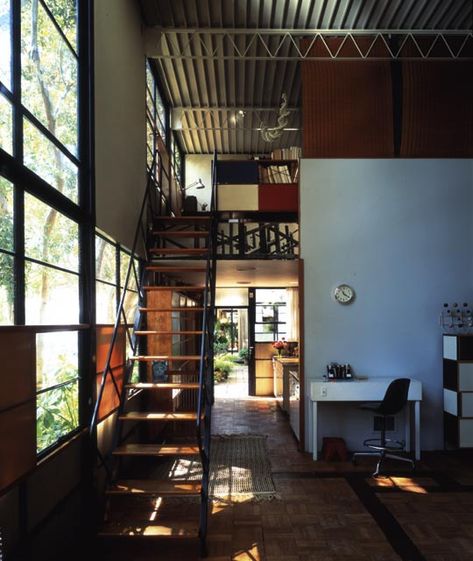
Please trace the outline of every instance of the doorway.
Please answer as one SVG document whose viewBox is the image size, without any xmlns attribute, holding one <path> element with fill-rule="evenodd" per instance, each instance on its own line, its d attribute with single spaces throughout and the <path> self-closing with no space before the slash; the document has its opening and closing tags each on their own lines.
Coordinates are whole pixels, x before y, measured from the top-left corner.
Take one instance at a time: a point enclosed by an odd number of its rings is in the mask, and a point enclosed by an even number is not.
<svg viewBox="0 0 473 561">
<path fill-rule="evenodd" d="M 216 306 L 215 318 L 214 347 L 215 360 L 214 364 L 215 378 L 215 396 L 223 398 L 242 398 L 249 396 L 249 369 L 248 365 L 250 352 L 249 347 L 249 313 L 248 306 Z"/>
</svg>

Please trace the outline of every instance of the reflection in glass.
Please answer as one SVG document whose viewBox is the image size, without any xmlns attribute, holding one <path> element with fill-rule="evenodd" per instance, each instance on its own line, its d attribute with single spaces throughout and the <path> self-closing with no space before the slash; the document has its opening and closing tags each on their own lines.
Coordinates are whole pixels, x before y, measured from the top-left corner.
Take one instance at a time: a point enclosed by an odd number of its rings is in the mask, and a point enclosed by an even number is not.
<svg viewBox="0 0 473 561">
<path fill-rule="evenodd" d="M 35 3 L 30 0 L 22 0 L 21 26 L 22 34 L 22 102 L 31 112 L 57 139 L 73 153 L 77 155 L 77 75 L 78 61 L 61 36 L 41 3 L 37 3 L 37 10 L 32 10 Z M 59 11 L 65 13 L 63 4 L 68 4 L 64 0 L 56 3 Z"/>
<path fill-rule="evenodd" d="M 65 436 L 79 426 L 78 403 L 78 382 L 74 381 L 62 387 L 44 392 L 37 395 L 37 423 L 36 427 L 37 441 L 37 453 L 56 443 L 60 438 Z"/>
<path fill-rule="evenodd" d="M 12 105 L 4 96 L 0 94 L 0 147 L 11 155 L 13 152 L 13 122 Z"/>
<path fill-rule="evenodd" d="M 116 247 L 100 236 L 96 235 L 95 239 L 96 259 L 96 278 L 101 280 L 110 282 L 116 284 Z"/>
<path fill-rule="evenodd" d="M 12 325 L 14 322 L 14 259 L 12 256 L 5 254 L 0 251 L 0 325 Z"/>
<path fill-rule="evenodd" d="M 78 203 L 78 192 L 77 179 L 78 173 L 77 166 L 70 160 L 29 121 L 24 118 L 24 159 L 25 165 L 59 191 L 74 202 Z"/>
<path fill-rule="evenodd" d="M 78 332 L 53 332 L 49 333 L 36 333 L 36 381 L 37 391 L 51 387 L 77 378 L 78 376 Z"/>
<path fill-rule="evenodd" d="M 1 44 L 0 53 L 0 81 L 10 90 L 12 90 L 11 77 L 11 17 L 10 0 L 0 0 L 0 46 Z"/>
<path fill-rule="evenodd" d="M 79 324 L 79 284 L 77 275 L 60 271 L 49 267 L 26 261 L 25 266 L 25 274 L 26 292 L 25 303 L 26 323 L 31 325 L 56 324 Z"/>
<path fill-rule="evenodd" d="M 0 176 L 0 249 L 4 249 L 9 251 L 13 251 L 13 246 L 14 242 L 13 237 L 13 184 L 4 178 Z"/>
<path fill-rule="evenodd" d="M 79 262 L 78 224 L 66 217 L 56 210 L 43 203 L 31 195 L 25 192 L 25 255 L 32 258 L 59 266 L 63 268 L 78 271 Z"/>
</svg>

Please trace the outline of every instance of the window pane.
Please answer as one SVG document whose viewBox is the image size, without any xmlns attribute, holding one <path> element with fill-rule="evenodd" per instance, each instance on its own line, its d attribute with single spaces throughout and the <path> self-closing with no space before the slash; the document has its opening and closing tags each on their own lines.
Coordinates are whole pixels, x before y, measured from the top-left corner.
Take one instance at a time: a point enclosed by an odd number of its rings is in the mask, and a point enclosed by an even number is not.
<svg viewBox="0 0 473 561">
<path fill-rule="evenodd" d="M 35 325 L 48 324 L 77 324 L 79 320 L 79 290 L 78 275 L 67 273 L 48 267 L 26 261 L 25 266 L 26 298 L 25 302 L 26 314 L 26 323 Z"/>
<path fill-rule="evenodd" d="M 77 154 L 77 60 L 69 49 L 41 4 L 37 4 L 37 13 L 33 12 L 33 0 L 22 0 L 22 100 L 24 104 L 49 130 L 56 137 L 73 153 Z M 64 7 L 56 2 L 59 10 L 64 11 Z"/>
<path fill-rule="evenodd" d="M 96 324 L 114 324 L 116 317 L 116 288 L 113 286 L 99 282 L 96 282 Z"/>
<path fill-rule="evenodd" d="M 72 382 L 66 386 L 42 393 L 37 396 L 37 453 L 54 444 L 61 438 L 79 426 L 78 403 L 78 382 Z"/>
<path fill-rule="evenodd" d="M 78 224 L 67 218 L 56 210 L 43 203 L 34 197 L 26 193 L 25 198 L 25 252 L 26 256 L 78 272 L 79 262 Z"/>
<path fill-rule="evenodd" d="M 13 185 L 9 181 L 2 177 L 0 177 L 0 248 L 13 251 Z"/>
<path fill-rule="evenodd" d="M 138 293 L 131 291 L 127 291 L 125 297 L 124 308 L 126 316 L 126 320 L 128 324 L 134 324 L 135 315 L 138 304 Z"/>
<path fill-rule="evenodd" d="M 78 194 L 77 177 L 78 173 L 77 166 L 71 161 L 28 120 L 24 118 L 24 161 L 25 165 L 59 191 L 74 202 L 78 203 Z"/>
<path fill-rule="evenodd" d="M 11 90 L 12 89 L 11 82 L 11 19 L 10 0 L 0 0 L 0 43 L 1 47 L 0 52 L 0 81 Z"/>
<path fill-rule="evenodd" d="M 13 152 L 13 136 L 12 119 L 13 121 L 12 112 L 12 105 L 4 96 L 0 94 L 0 147 L 11 155 Z M 1 42 L 1 36 L 0 39 Z"/>
<path fill-rule="evenodd" d="M 72 47 L 76 49 L 77 43 L 77 13 L 76 0 L 46 0 L 45 2 L 64 34 L 69 41 Z"/>
<path fill-rule="evenodd" d="M 116 284 L 116 247 L 105 240 L 105 239 L 100 236 L 96 236 L 95 240 L 96 254 L 96 278 L 101 280 L 110 282 Z"/>
<path fill-rule="evenodd" d="M 14 260 L 12 256 L 0 252 L 0 325 L 10 325 L 14 323 Z"/>
<path fill-rule="evenodd" d="M 36 336 L 36 381 L 37 391 L 51 387 L 67 381 L 73 380 L 78 377 L 78 332 L 55 332 L 53 333 L 38 333 Z"/>
<path fill-rule="evenodd" d="M 120 260 L 120 287 L 124 287 L 128 267 L 130 260 L 130 255 L 126 252 L 122 250 L 120 254 L 121 259 Z M 133 267 L 130 272 L 129 286 L 130 286 L 133 278 Z"/>
</svg>

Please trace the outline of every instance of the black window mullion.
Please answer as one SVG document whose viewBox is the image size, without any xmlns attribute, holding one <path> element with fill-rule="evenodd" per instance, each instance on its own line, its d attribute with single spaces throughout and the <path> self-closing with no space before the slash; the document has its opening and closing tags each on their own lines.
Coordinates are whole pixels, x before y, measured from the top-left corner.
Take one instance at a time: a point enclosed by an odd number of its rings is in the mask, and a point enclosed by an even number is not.
<svg viewBox="0 0 473 561">
<path fill-rule="evenodd" d="M 14 262 L 15 285 L 14 298 L 14 321 L 15 325 L 25 325 L 25 269 L 24 246 L 24 191 L 16 186 L 14 188 L 14 247 L 16 256 Z"/>
<path fill-rule="evenodd" d="M 121 296 L 121 289 L 120 276 L 121 272 L 120 267 L 121 260 L 120 259 L 120 245 L 116 243 L 115 248 L 115 265 L 116 269 L 115 273 L 116 299 L 116 307 L 117 313 L 119 307 Z"/>
</svg>

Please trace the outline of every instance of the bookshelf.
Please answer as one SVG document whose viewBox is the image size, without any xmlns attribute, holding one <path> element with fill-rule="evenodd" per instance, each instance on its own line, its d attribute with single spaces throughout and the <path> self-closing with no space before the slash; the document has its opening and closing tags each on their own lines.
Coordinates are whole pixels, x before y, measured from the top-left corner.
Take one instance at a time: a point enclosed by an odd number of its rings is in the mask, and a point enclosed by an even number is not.
<svg viewBox="0 0 473 561">
<path fill-rule="evenodd" d="M 299 201 L 299 189 L 298 185 L 299 171 L 299 161 L 284 159 L 257 159 L 253 160 L 223 160 L 217 162 L 217 205 L 219 211 L 235 211 L 282 212 L 298 213 Z"/>
</svg>

